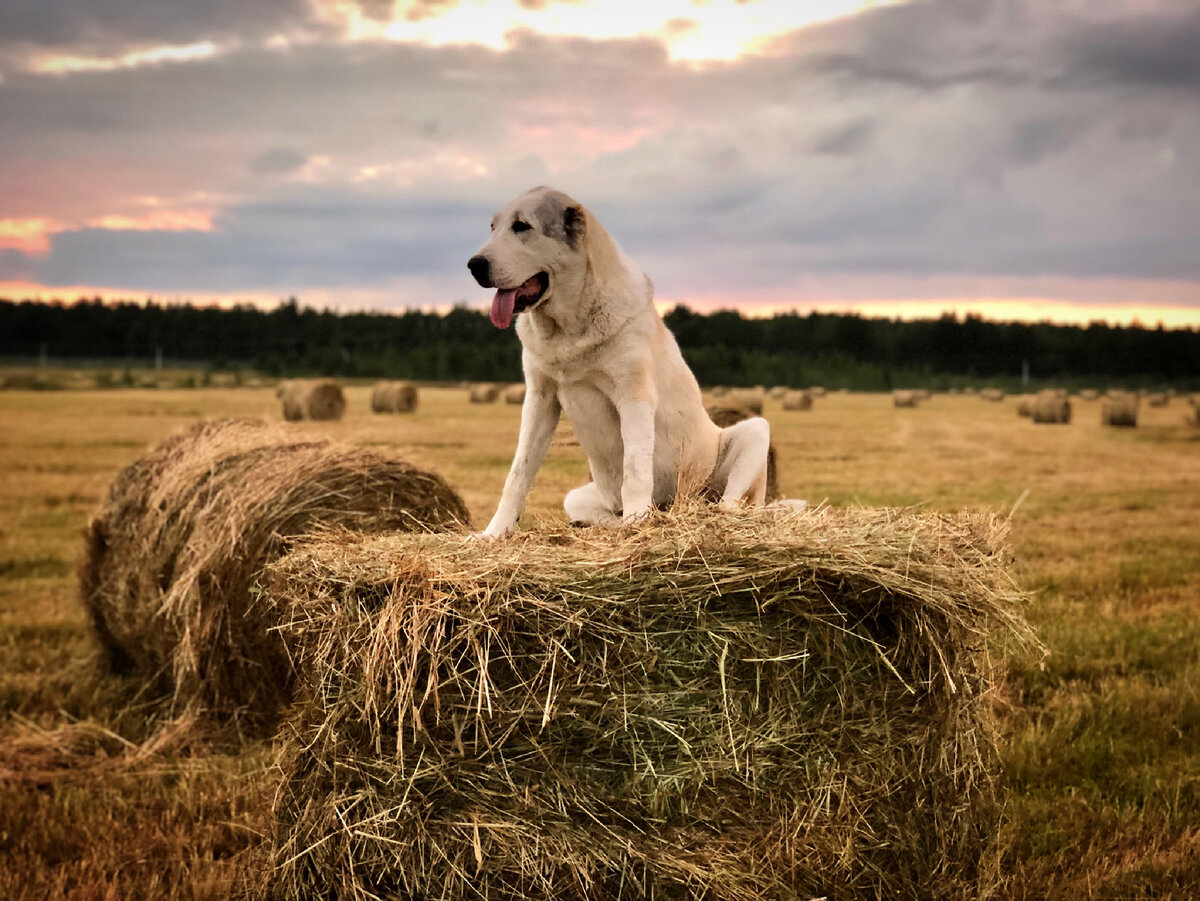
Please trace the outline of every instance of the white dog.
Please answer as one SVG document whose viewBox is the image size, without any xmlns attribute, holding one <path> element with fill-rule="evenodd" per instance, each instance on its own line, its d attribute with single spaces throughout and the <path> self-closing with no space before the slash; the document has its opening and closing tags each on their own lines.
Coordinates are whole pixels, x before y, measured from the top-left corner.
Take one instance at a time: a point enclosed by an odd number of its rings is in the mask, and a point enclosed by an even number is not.
<svg viewBox="0 0 1200 901">
<path fill-rule="evenodd" d="M 499 328 L 507 328 L 517 314 L 527 389 L 516 452 L 497 511 L 482 535 L 495 538 L 511 532 L 522 514 L 531 483 L 544 458 L 561 413 L 565 412 L 589 460 L 593 481 L 568 493 L 563 505 L 571 522 L 611 524 L 636 521 L 654 507 L 670 504 L 680 492 L 715 494 L 724 507 L 764 503 L 770 435 L 767 420 L 753 417 L 721 430 L 707 416 L 696 380 L 652 304 L 652 282 L 626 257 L 591 213 L 563 193 L 542 187 L 524 193 L 492 218 L 492 236 L 467 265 L 480 286 L 496 289 L 490 319 Z"/>
</svg>

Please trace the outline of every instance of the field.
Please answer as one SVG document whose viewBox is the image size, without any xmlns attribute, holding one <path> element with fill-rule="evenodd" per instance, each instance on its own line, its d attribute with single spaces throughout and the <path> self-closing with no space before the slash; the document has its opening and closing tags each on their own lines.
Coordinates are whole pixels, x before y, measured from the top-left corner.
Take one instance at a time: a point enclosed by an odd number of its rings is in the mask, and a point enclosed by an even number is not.
<svg viewBox="0 0 1200 901">
<path fill-rule="evenodd" d="M 917 409 L 895 409 L 886 395 L 831 395 L 817 400 L 813 412 L 786 413 L 768 400 L 784 495 L 834 503 L 1012 511 L 1017 576 L 1036 595 L 1029 616 L 1050 652 L 1046 660 L 1017 662 L 1003 691 L 1007 804 L 1003 841 L 1008 898 L 1186 899 L 1200 896 L 1200 429 L 1185 423 L 1186 402 L 1143 410 L 1138 429 L 1101 428 L 1097 403 L 1075 399 L 1071 425 L 1035 425 L 1017 416 L 1015 398 L 994 404 L 969 396 L 937 396 Z M 232 415 L 280 417 L 271 388 L 0 392 L 0 899 L 225 898 L 238 891 L 238 874 L 262 842 L 272 791 L 269 744 L 210 729 L 156 729 L 113 677 L 99 675 L 74 581 L 83 525 L 117 471 L 159 438 L 199 418 Z M 293 428 L 394 448 L 416 465 L 436 470 L 461 492 L 479 528 L 493 512 L 516 441 L 519 407 L 469 404 L 463 389 L 425 389 L 413 416 L 373 416 L 366 385 L 348 389 L 348 414 L 342 422 L 297 424 Z M 535 485 L 525 522 L 561 521 L 561 496 L 587 478 L 587 463 L 564 429 Z"/>
</svg>

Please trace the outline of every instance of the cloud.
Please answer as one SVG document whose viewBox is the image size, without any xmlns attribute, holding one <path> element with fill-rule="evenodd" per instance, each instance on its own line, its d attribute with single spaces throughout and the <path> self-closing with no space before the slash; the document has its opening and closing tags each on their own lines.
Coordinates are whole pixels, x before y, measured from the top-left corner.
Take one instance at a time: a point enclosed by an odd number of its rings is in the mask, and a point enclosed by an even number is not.
<svg viewBox="0 0 1200 901">
<path fill-rule="evenodd" d="M 12 261 L 57 284 L 114 284 L 161 292 L 350 292 L 403 283 L 423 285 L 417 304 L 475 296 L 463 263 L 483 239 L 491 213 L 518 192 L 540 182 L 560 186 L 593 208 L 629 253 L 645 265 L 664 297 L 797 296 L 869 276 L 877 287 L 940 278 L 1030 284 L 1038 278 L 1200 281 L 1200 116 L 1193 61 L 1181 50 L 1200 19 L 1177 8 L 1108 7 L 1105 15 L 1021 3 L 949 0 L 884 8 L 780 37 L 766 54 L 703 67 L 673 64 L 662 42 L 511 35 L 510 49 L 324 40 L 274 50 L 243 44 L 217 57 L 168 67 L 56 79 L 16 73 L 0 88 L 0 115 L 17 124 L 0 147 L 0 218 L 48 217 L 64 224 L 44 261 Z M 216 212 L 209 232 L 93 228 L 88 222 L 120 223 L 140 195 L 177 198 L 203 194 Z M 247 29 L 298 14 L 293 6 L 253 3 Z M 230 5 L 204 19 L 210 23 L 237 20 Z"/>
</svg>

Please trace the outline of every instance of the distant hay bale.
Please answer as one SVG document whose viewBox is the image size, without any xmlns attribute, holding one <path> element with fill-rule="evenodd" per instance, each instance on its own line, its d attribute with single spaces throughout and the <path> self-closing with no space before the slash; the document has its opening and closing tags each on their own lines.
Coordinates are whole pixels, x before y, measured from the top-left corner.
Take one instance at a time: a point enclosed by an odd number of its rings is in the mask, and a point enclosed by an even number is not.
<svg viewBox="0 0 1200 901">
<path fill-rule="evenodd" d="M 724 397 L 729 393 L 730 389 L 725 386 L 715 386 L 708 392 L 712 397 L 717 398 Z"/>
<path fill-rule="evenodd" d="M 722 429 L 751 417 L 751 412 L 739 407 L 711 404 L 705 408 L 711 420 Z M 780 498 L 778 479 L 778 466 L 776 449 L 773 440 L 768 447 L 766 499 L 769 503 Z"/>
<path fill-rule="evenodd" d="M 986 388 L 979 391 L 979 398 L 993 402 L 1000 402 L 1004 400 L 1006 394 L 1003 390 L 996 388 Z"/>
<path fill-rule="evenodd" d="M 762 389 L 751 388 L 749 389 L 735 389 L 728 397 L 733 403 L 757 415 L 761 415 L 763 411 L 765 393 Z"/>
<path fill-rule="evenodd" d="M 768 393 L 769 398 L 776 400 L 780 400 L 787 394 L 790 389 L 786 386 L 782 385 L 778 385 L 771 388 Z"/>
<path fill-rule="evenodd" d="M 1099 399 L 1100 395 L 1099 391 L 1095 389 L 1081 389 L 1079 392 L 1080 399 L 1087 401 L 1094 401 Z"/>
<path fill-rule="evenodd" d="M 205 421 L 168 438 L 117 475 L 107 499 L 85 530 L 85 558 L 80 569 L 81 598 L 111 670 L 139 675 L 157 693 L 171 696 L 176 711 L 197 707 L 232 712 L 248 707 L 252 717 L 269 716 L 291 693 L 290 661 L 270 610 L 255 602 L 254 583 L 263 565 L 286 551 L 295 537 L 318 528 L 337 526 L 375 532 L 448 527 L 468 519 L 466 507 L 444 480 L 377 450 L 308 439 L 256 419 Z"/>
<path fill-rule="evenodd" d="M 912 393 L 915 399 L 919 402 L 930 400 L 932 396 L 930 391 L 927 389 L 915 389 Z"/>
<path fill-rule="evenodd" d="M 306 419 L 322 421 L 340 420 L 344 413 L 346 402 L 342 388 L 335 381 L 328 379 L 312 380 L 293 379 L 280 382 L 276 389 L 276 396 L 281 400 L 283 416 L 287 421 L 297 421 Z"/>
<path fill-rule="evenodd" d="M 908 390 L 894 390 L 892 397 L 894 406 L 904 408 L 914 408 L 918 406 L 918 399 L 914 391 Z"/>
<path fill-rule="evenodd" d="M 822 509 L 785 516 L 764 509 L 731 516 L 692 509 L 656 514 L 636 530 L 570 529 L 525 532 L 511 540 L 478 545 L 453 536 L 398 535 L 362 540 L 344 534 L 306 543 L 268 568 L 264 587 L 295 639 L 303 692 L 277 758 L 281 773 L 265 891 L 271 898 L 606 899 L 981 899 L 996 890 L 999 767 L 993 697 L 1003 675 L 1001 648 L 1037 646 L 1020 612 L 1025 600 L 1009 578 L 1002 517 Z"/>
<path fill-rule="evenodd" d="M 826 389 L 822 386 L 811 386 L 808 390 L 811 396 L 815 398 L 820 397 L 824 397 L 826 394 Z"/>
<path fill-rule="evenodd" d="M 1071 408 L 1070 401 L 1065 392 L 1054 390 L 1046 390 L 1038 393 L 1034 398 L 1031 411 L 1031 419 L 1033 423 L 1050 424 L 1068 424 L 1071 419 Z"/>
<path fill-rule="evenodd" d="M 376 413 L 402 413 L 413 412 L 417 409 L 419 397 L 417 387 L 408 381 L 383 381 L 376 384 L 372 389 L 371 402 L 371 410 Z"/>
<path fill-rule="evenodd" d="M 1026 395 L 1021 397 L 1018 403 L 1017 410 L 1018 416 L 1023 417 L 1031 417 L 1035 399 L 1035 395 Z"/>
<path fill-rule="evenodd" d="M 504 402 L 511 405 L 523 405 L 526 394 L 526 385 L 523 383 L 517 383 L 508 387 L 504 392 Z"/>
<path fill-rule="evenodd" d="M 787 411 L 807 411 L 812 409 L 813 403 L 813 398 L 809 391 L 797 390 L 787 391 L 782 400 L 782 408 Z"/>
<path fill-rule="evenodd" d="M 344 413 L 346 402 L 342 388 L 335 381 L 324 379 L 310 383 L 307 394 L 305 410 L 308 419 L 320 421 L 340 420 Z"/>
<path fill-rule="evenodd" d="M 1139 409 L 1139 397 L 1132 393 L 1110 393 L 1101 400 L 1101 424 L 1106 426 L 1123 427 L 1136 427 Z"/>
<path fill-rule="evenodd" d="M 1146 394 L 1145 400 L 1148 406 L 1157 407 L 1166 407 L 1169 403 L 1167 394 L 1163 392 L 1154 392 Z"/>
<path fill-rule="evenodd" d="M 276 397 L 281 400 L 283 417 L 288 421 L 297 421 L 305 419 L 307 383 L 302 380 L 292 379 L 281 381 L 276 388 Z"/>
<path fill-rule="evenodd" d="M 500 395 L 500 386 L 490 383 L 477 383 L 471 385 L 469 391 L 469 402 L 475 404 L 487 404 L 494 403 Z"/>
</svg>

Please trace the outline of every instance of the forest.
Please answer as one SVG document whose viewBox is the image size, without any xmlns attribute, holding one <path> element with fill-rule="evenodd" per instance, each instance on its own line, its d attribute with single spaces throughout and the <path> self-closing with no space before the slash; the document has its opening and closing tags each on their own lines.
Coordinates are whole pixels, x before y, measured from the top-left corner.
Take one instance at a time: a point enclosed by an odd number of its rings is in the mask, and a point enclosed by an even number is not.
<svg viewBox="0 0 1200 901">
<path fill-rule="evenodd" d="M 908 321 L 825 313 L 787 313 L 756 319 L 731 310 L 702 314 L 680 305 L 664 316 L 701 384 L 826 386 L 866 390 L 990 383 L 1005 386 L 1052 384 L 1200 388 L 1200 330 L 1112 326 L 1097 321 L 1085 327 L 1045 323 L 1002 323 L 971 316 Z M 0 357 L 9 362 L 51 360 L 60 365 L 119 364 L 134 368 L 153 365 L 156 359 L 214 370 L 254 370 L 272 376 L 321 374 L 340 377 L 511 381 L 520 379 L 520 346 L 514 330 L 495 330 L 485 313 L 461 307 L 440 313 L 411 310 L 399 313 L 318 311 L 291 299 L 270 310 L 248 305 L 225 308 L 180 304 L 117 302 L 83 299 L 71 302 L 0 301 Z"/>
</svg>

